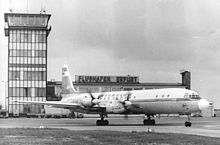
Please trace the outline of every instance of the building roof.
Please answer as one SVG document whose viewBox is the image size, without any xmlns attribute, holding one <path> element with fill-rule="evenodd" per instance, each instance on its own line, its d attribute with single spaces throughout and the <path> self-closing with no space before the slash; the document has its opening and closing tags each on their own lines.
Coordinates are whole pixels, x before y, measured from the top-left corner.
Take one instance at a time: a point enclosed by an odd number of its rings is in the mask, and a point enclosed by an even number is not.
<svg viewBox="0 0 220 145">
<path fill-rule="evenodd" d="M 73 85 L 91 86 L 157 86 L 161 87 L 160 86 L 162 87 L 166 86 L 181 87 L 181 86 L 185 87 L 186 86 L 181 83 L 81 83 L 73 82 Z M 53 82 L 49 81 L 48 80 L 47 85 L 58 85 L 58 86 L 62 84 L 62 82 L 61 81 L 57 81 Z"/>
<path fill-rule="evenodd" d="M 29 16 L 37 16 L 41 15 L 44 16 L 48 16 L 48 22 L 51 16 L 51 14 L 47 14 L 39 13 L 40 14 L 34 13 L 15 13 L 11 12 L 13 13 L 5 13 L 4 16 L 5 18 L 5 22 L 8 22 L 8 16 L 12 15 L 19 16 L 19 15 L 22 16 L 26 16 L 24 15 Z"/>
<path fill-rule="evenodd" d="M 48 36 L 51 30 L 51 26 L 48 27 L 48 23 L 51 16 L 51 14 L 47 14 L 41 13 L 38 14 L 34 13 L 5 13 L 4 15 L 6 24 L 4 29 L 5 31 L 5 36 L 8 36 L 9 34 L 9 29 L 30 29 L 37 30 L 35 29 L 45 30 L 46 28 L 47 36 Z M 17 19 L 18 18 L 20 19 Z"/>
</svg>

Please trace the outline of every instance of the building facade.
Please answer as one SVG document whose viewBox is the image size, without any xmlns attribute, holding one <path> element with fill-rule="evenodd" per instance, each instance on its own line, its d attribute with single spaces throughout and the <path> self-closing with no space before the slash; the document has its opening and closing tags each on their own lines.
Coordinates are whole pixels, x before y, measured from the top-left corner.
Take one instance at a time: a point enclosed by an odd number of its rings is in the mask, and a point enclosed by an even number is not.
<svg viewBox="0 0 220 145">
<path fill-rule="evenodd" d="M 51 14 L 40 14 L 18 13 L 5 13 L 4 17 L 6 22 L 5 29 L 5 34 L 8 38 L 8 100 L 8 110 L 9 116 L 16 115 L 16 114 L 21 116 L 30 113 L 40 113 L 44 106 L 40 105 L 21 104 L 15 103 L 16 100 L 20 100 L 45 101 L 46 99 L 47 68 L 47 38 L 50 32 L 51 28 L 48 24 Z"/>
<path fill-rule="evenodd" d="M 76 90 L 80 92 L 99 92 L 118 91 L 122 91 L 139 90 L 150 89 L 171 88 L 186 88 L 186 89 L 190 88 L 190 72 L 186 71 L 181 73 L 182 77 L 182 83 L 140 83 L 139 81 L 139 77 L 137 76 L 88 76 L 80 75 L 75 76 L 75 82 L 73 82 L 73 84 Z M 56 101 L 61 100 L 61 96 L 60 94 L 62 90 L 61 89 L 61 82 L 57 81 L 48 81 L 47 86 L 47 101 Z"/>
</svg>

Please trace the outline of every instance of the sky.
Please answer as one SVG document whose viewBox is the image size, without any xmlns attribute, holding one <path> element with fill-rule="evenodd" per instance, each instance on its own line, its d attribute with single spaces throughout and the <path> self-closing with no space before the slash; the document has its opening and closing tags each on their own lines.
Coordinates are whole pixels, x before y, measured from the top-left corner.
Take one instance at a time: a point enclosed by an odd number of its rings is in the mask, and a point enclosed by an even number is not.
<svg viewBox="0 0 220 145">
<path fill-rule="evenodd" d="M 69 1 L 65 0 L 0 0 L 0 70 L 1 88 L 5 87 L 3 81 L 7 81 L 7 37 L 4 36 L 4 13 L 9 12 L 10 7 L 16 12 L 40 13 L 41 7 L 45 9 L 47 13 L 52 15 L 49 23 L 52 27 L 51 33 L 48 37 L 48 80 L 54 79 L 60 81 L 61 79 L 61 68 L 64 64 L 68 64 L 73 80 L 75 75 L 138 75 L 140 82 L 155 82 L 174 83 L 181 82 L 181 78 L 180 71 L 187 70 L 191 72 L 192 89 L 198 92 L 201 97 L 214 102 L 215 108 L 220 108 L 220 48 L 220 0 L 183 0 L 179 1 L 175 0 L 91 0 L 73 0 Z M 2 89 L 0 94 L 4 94 L 2 90 Z"/>
</svg>

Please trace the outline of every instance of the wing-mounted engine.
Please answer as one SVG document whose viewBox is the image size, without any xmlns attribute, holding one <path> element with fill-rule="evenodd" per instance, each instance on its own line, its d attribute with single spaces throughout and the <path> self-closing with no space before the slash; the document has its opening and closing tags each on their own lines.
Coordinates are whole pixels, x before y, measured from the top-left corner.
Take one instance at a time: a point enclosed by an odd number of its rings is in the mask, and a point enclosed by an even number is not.
<svg viewBox="0 0 220 145">
<path fill-rule="evenodd" d="M 86 107 L 91 107 L 93 105 L 92 100 L 92 98 L 90 94 L 88 93 L 84 93 L 86 94 L 81 94 L 80 100 L 81 98 L 81 104 Z"/>
<path fill-rule="evenodd" d="M 128 91 L 126 99 L 123 101 L 120 102 L 124 105 L 124 106 L 127 111 L 128 109 L 128 107 L 132 105 L 131 101 L 130 100 L 132 94 L 129 92 Z"/>
<path fill-rule="evenodd" d="M 92 93 L 84 93 L 86 94 L 82 94 L 80 98 L 81 98 L 81 104 L 86 107 L 94 107 L 92 106 L 97 105 L 101 102 L 100 97 L 99 95 L 98 98 L 95 98 Z"/>
<path fill-rule="evenodd" d="M 124 113 L 126 110 L 123 104 L 120 102 L 116 100 L 112 100 L 107 102 L 105 108 L 106 106 L 106 112 L 107 114 L 111 113 L 116 114 Z"/>
<path fill-rule="evenodd" d="M 94 106 L 106 108 L 106 113 L 121 114 L 119 113 L 127 115 L 129 111 L 129 106 L 133 105 L 129 99 L 131 98 L 131 94 L 132 93 L 128 92 L 126 99 L 122 101 L 123 100 L 115 100 L 101 101 L 101 99 L 103 96 L 103 94 L 100 94 L 98 97 L 94 97 L 92 93 L 87 93 L 81 94 L 81 101 L 80 103 L 85 107 L 96 107 Z"/>
<path fill-rule="evenodd" d="M 117 100 L 109 101 L 107 105 L 106 106 L 106 112 L 109 113 L 119 113 L 127 115 L 129 111 L 129 106 L 133 105 L 132 104 L 130 100 L 129 99 L 131 98 L 131 94 L 129 91 L 126 98 L 124 101 Z"/>
</svg>

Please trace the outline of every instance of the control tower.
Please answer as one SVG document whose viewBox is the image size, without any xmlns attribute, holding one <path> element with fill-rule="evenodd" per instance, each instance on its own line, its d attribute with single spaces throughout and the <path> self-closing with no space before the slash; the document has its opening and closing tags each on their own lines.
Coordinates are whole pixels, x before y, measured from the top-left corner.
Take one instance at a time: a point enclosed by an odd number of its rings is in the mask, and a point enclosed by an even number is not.
<svg viewBox="0 0 220 145">
<path fill-rule="evenodd" d="M 46 14 L 38 13 L 40 14 L 22 13 L 11 13 L 5 13 L 4 16 L 6 24 L 4 30 L 5 30 L 5 34 L 8 38 L 8 100 L 8 110 L 9 116 L 24 116 L 28 114 L 37 114 L 42 113 L 43 107 L 42 105 L 20 104 L 13 102 L 17 100 L 42 101 L 46 101 L 46 94 L 47 72 L 47 39 L 52 27 L 48 26 L 48 24 L 51 14 Z"/>
</svg>

